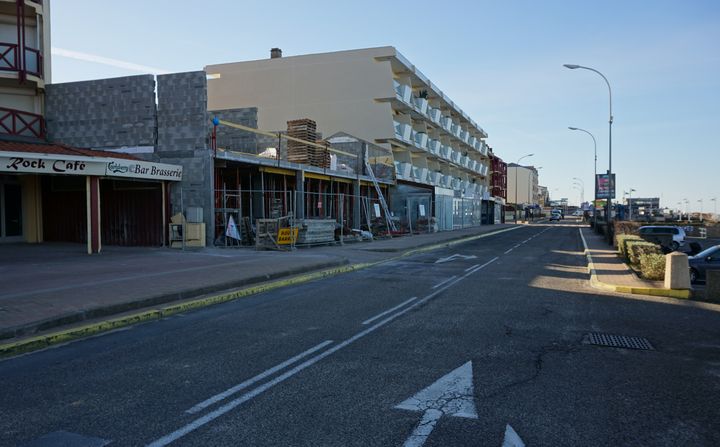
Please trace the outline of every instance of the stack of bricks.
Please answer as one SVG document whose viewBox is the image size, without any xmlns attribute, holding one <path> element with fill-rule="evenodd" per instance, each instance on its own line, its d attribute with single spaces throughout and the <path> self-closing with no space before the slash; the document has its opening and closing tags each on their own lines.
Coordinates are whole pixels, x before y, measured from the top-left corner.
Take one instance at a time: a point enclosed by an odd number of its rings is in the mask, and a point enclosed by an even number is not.
<svg viewBox="0 0 720 447">
<path fill-rule="evenodd" d="M 78 147 L 99 149 L 129 146 L 154 146 L 156 138 L 156 121 L 155 82 L 152 75 L 142 75 L 117 78 L 55 84 L 47 84 L 45 100 L 48 137 L 50 141 Z"/>
<path fill-rule="evenodd" d="M 329 166 L 329 162 L 326 151 L 313 145 L 306 144 L 290 140 L 288 142 L 287 157 L 290 162 L 306 164 L 324 168 Z M 308 119 L 300 119 L 287 122 L 287 136 L 314 143 L 317 142 L 317 134 L 315 121 Z"/>
</svg>

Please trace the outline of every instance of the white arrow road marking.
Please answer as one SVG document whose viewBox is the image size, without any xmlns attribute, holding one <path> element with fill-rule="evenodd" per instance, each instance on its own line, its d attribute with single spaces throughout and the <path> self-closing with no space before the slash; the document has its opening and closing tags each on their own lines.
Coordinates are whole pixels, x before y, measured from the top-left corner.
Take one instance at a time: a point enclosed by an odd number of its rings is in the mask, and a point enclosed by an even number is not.
<svg viewBox="0 0 720 447">
<path fill-rule="evenodd" d="M 504 436 L 502 447 L 525 447 L 525 445 L 521 438 L 509 424 L 507 424 Z"/>
<path fill-rule="evenodd" d="M 453 255 L 443 258 L 439 258 L 436 262 L 435 260 L 435 264 L 439 264 L 452 261 L 456 259 L 474 259 L 478 256 L 473 255 L 469 255 L 453 254 Z"/>
<path fill-rule="evenodd" d="M 438 421 L 443 415 L 458 417 L 477 419 L 478 417 L 473 398 L 472 363 L 468 362 L 442 377 L 428 387 L 422 390 L 410 398 L 397 405 L 395 408 L 416 411 L 424 413 L 422 419 L 404 443 L 404 447 L 420 447 L 425 443 Z"/>
</svg>

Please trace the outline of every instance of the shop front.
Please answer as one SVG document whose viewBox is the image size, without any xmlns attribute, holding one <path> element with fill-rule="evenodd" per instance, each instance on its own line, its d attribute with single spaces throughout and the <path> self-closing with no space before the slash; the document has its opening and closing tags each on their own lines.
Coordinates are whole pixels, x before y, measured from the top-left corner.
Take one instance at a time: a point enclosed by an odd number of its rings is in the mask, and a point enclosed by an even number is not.
<svg viewBox="0 0 720 447">
<path fill-rule="evenodd" d="M 160 246 L 165 244 L 168 218 L 169 185 L 182 179 L 182 166 L 142 161 L 130 155 L 73 148 L 61 145 L 0 142 L 0 230 L 0 242 L 64 242 L 87 243 L 89 253 L 98 253 L 104 245 L 139 246 Z"/>
</svg>

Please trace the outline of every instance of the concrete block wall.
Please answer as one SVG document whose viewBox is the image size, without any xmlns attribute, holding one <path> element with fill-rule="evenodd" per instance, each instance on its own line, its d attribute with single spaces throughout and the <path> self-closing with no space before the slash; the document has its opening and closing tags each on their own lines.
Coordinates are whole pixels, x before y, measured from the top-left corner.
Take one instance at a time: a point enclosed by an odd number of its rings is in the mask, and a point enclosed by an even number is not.
<svg viewBox="0 0 720 447">
<path fill-rule="evenodd" d="M 170 195 L 173 214 L 187 207 L 201 207 L 206 225 L 206 244 L 212 244 L 214 231 L 213 195 L 214 181 L 214 161 L 209 142 L 209 115 L 207 111 L 207 84 L 205 71 L 177 73 L 157 76 L 158 108 L 157 112 L 158 136 L 156 150 L 152 157 L 157 162 L 183 165 L 183 180 L 172 185 Z"/>
<path fill-rule="evenodd" d="M 46 89 L 46 120 L 49 140 L 78 147 L 99 149 L 129 146 L 154 146 L 157 138 L 155 91 L 155 82 L 152 74 L 117 78 L 55 84 L 47 84 Z"/>
<path fill-rule="evenodd" d="M 216 138 L 217 147 L 239 152 L 254 154 L 258 154 L 258 136 L 256 134 L 227 126 L 217 126 Z M 210 121 L 213 117 L 230 122 L 254 128 L 257 128 L 257 117 L 258 109 L 254 108 L 241 108 L 210 111 L 209 114 Z M 212 130 L 213 124 L 210 122 L 210 133 Z"/>
</svg>

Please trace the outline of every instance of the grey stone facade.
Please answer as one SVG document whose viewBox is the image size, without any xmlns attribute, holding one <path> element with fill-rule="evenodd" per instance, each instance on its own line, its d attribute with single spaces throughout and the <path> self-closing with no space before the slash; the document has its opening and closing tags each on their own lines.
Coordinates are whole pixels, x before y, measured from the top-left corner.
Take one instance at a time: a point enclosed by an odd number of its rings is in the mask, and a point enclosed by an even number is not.
<svg viewBox="0 0 720 447">
<path fill-rule="evenodd" d="M 253 154 L 257 154 L 261 152 L 258 146 L 258 135 L 253 133 L 234 128 L 227 126 L 218 126 L 216 134 L 216 141 L 217 147 L 240 152 Z M 210 111 L 209 114 L 210 121 L 213 117 L 233 123 L 240 124 L 248 127 L 257 128 L 257 108 L 240 108 L 238 109 L 231 109 Z M 212 131 L 212 123 L 209 123 L 210 131 Z"/>
<path fill-rule="evenodd" d="M 170 182 L 170 205 L 173 214 L 189 207 L 201 207 L 206 228 L 206 243 L 212 244 L 214 228 L 213 191 L 214 162 L 209 142 L 210 131 L 207 110 L 207 84 L 205 72 L 197 71 L 157 76 L 157 108 L 154 76 L 148 75 L 48 85 L 46 92 L 46 112 L 49 140 L 83 148 L 104 149 L 116 149 L 124 147 L 146 146 L 154 148 L 152 153 L 133 154 L 145 160 L 184 166 L 182 182 Z"/>
<path fill-rule="evenodd" d="M 152 74 L 108 79 L 47 85 L 45 101 L 46 109 L 46 120 L 49 140 L 79 147 L 101 149 L 128 146 L 154 146 L 157 137 L 155 93 L 155 83 Z"/>
<path fill-rule="evenodd" d="M 214 220 L 213 198 L 214 180 L 214 161 L 209 142 L 207 103 L 207 85 L 206 74 L 202 71 L 161 75 L 157 76 L 158 104 L 157 120 L 158 124 L 158 139 L 154 159 L 159 162 L 183 165 L 183 180 L 178 184 L 173 185 L 170 202 L 174 213 L 189 207 L 199 207 L 203 209 L 203 217 L 206 224 L 206 244 L 213 244 Z"/>
</svg>

